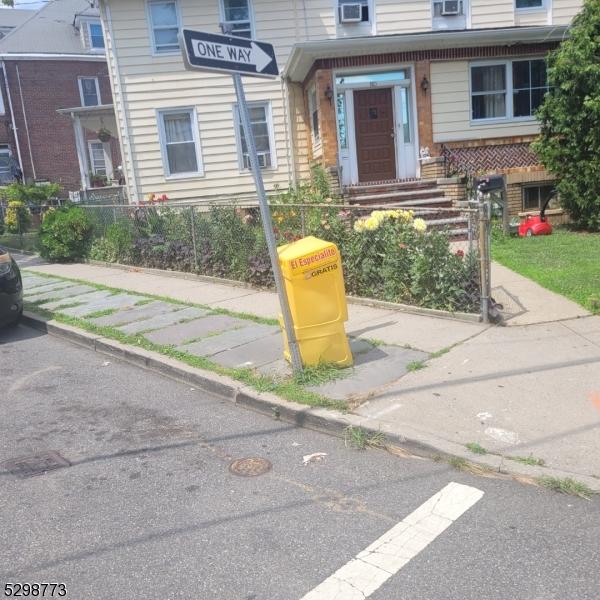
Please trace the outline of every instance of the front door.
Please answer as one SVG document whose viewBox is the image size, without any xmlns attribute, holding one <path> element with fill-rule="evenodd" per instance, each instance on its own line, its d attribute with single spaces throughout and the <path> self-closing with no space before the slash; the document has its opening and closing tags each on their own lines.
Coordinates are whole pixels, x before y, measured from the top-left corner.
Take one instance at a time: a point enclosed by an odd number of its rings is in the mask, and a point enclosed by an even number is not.
<svg viewBox="0 0 600 600">
<path fill-rule="evenodd" d="M 360 182 L 391 180 L 396 179 L 396 167 L 393 100 L 392 88 L 376 88 L 378 89 L 360 90 L 354 91 L 354 108 L 358 172 Z"/>
</svg>

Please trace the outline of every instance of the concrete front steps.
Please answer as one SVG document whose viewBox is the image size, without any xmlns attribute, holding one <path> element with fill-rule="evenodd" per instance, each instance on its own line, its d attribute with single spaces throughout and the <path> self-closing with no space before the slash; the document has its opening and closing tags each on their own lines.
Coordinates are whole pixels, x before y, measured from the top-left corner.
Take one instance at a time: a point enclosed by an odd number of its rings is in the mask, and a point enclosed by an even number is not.
<svg viewBox="0 0 600 600">
<path fill-rule="evenodd" d="M 345 187 L 343 191 L 344 198 L 350 205 L 373 206 L 384 205 L 389 208 L 410 209 L 417 209 L 419 217 L 427 221 L 430 228 L 445 229 L 449 234 L 453 241 L 462 241 L 468 238 L 468 218 L 453 210 L 452 199 L 445 196 L 444 191 L 438 187 L 437 179 L 409 180 L 390 182 L 378 182 Z"/>
</svg>

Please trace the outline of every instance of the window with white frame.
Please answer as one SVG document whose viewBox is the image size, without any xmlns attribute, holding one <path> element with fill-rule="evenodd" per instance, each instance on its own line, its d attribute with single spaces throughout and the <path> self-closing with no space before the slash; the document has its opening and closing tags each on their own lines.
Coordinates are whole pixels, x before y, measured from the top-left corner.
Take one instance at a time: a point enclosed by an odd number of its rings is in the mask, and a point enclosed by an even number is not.
<svg viewBox="0 0 600 600">
<path fill-rule="evenodd" d="M 249 38 L 253 37 L 251 0 L 220 0 L 221 8 L 221 16 L 223 23 L 230 26 L 232 35 Z"/>
<path fill-rule="evenodd" d="M 179 47 L 178 35 L 179 31 L 179 17 L 177 0 L 148 0 L 148 14 L 150 25 L 153 51 L 157 54 L 179 52 Z"/>
<path fill-rule="evenodd" d="M 88 21 L 87 24 L 89 40 L 90 47 L 92 50 L 103 51 L 105 50 L 105 45 L 103 31 L 102 26 L 100 21 Z"/>
<path fill-rule="evenodd" d="M 320 141 L 319 116 L 317 94 L 315 84 L 309 88 L 308 95 L 308 104 L 310 119 L 311 129 L 311 133 L 313 145 L 318 144 Z"/>
<path fill-rule="evenodd" d="M 90 141 L 88 145 L 90 157 L 90 167 L 93 174 L 96 175 L 111 178 L 113 173 L 111 161 L 110 146 L 108 143 L 104 143 L 100 141 Z"/>
<path fill-rule="evenodd" d="M 515 7 L 517 11 L 522 10 L 540 10 L 545 8 L 545 0 L 515 0 Z"/>
<path fill-rule="evenodd" d="M 473 121 L 491 119 L 531 118 L 544 100 L 544 96 L 549 89 L 547 79 L 545 59 L 528 59 L 502 62 L 494 64 L 473 64 L 470 71 L 471 83 L 471 117 Z"/>
<path fill-rule="evenodd" d="M 371 22 L 372 16 L 372 0 L 337 0 L 338 6 L 337 15 L 338 23 L 342 25 L 349 25 L 361 23 L 367 23 Z"/>
<path fill-rule="evenodd" d="M 275 167 L 274 144 L 274 140 L 272 123 L 271 108 L 268 102 L 263 103 L 253 102 L 248 105 L 252 130 L 257 150 L 259 164 L 261 168 L 266 168 Z M 245 135 L 242 126 L 238 107 L 234 107 L 236 122 L 236 128 L 240 169 L 250 169 L 250 164 L 249 153 Z"/>
<path fill-rule="evenodd" d="M 98 78 L 96 77 L 80 77 L 78 79 L 81 102 L 81 106 L 96 106 L 101 104 L 100 92 Z"/>
<path fill-rule="evenodd" d="M 540 210 L 549 198 L 553 195 L 554 187 L 553 185 L 546 184 L 544 185 L 539 185 L 527 186 L 522 188 L 523 209 L 524 211 L 531 210 Z M 551 208 L 554 201 L 553 199 L 549 205 Z"/>
<path fill-rule="evenodd" d="M 196 112 L 194 108 L 182 108 L 180 109 L 171 109 L 158 111 L 161 145 L 165 170 L 167 176 L 203 175 Z"/>
</svg>

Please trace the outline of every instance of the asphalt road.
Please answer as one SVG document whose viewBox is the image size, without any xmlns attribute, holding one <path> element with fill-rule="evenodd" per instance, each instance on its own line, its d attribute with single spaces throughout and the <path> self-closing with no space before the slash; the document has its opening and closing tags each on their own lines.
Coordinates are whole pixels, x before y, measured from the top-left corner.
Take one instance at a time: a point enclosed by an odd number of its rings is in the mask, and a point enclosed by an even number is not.
<svg viewBox="0 0 600 600">
<path fill-rule="evenodd" d="M 184 385 L 24 327 L 0 333 L 0 462 L 51 450 L 70 460 L 72 466 L 23 479 L 0 465 L 0 596 L 7 582 L 65 582 L 69 599 L 299 600 L 452 481 L 483 491 L 484 495 L 401 568 L 393 570 L 368 598 L 375 600 L 580 600 L 597 600 L 600 587 L 600 500 L 585 501 L 510 481 L 475 477 L 431 461 L 395 457 L 381 451 L 348 449 L 342 441 L 249 412 Z M 241 457 L 263 457 L 272 462 L 272 471 L 258 477 L 240 477 L 229 472 L 230 462 Z M 303 456 L 316 452 L 328 454 L 323 460 L 303 466 Z M 325 600 L 351 600 L 354 595 L 315 595 Z"/>
</svg>

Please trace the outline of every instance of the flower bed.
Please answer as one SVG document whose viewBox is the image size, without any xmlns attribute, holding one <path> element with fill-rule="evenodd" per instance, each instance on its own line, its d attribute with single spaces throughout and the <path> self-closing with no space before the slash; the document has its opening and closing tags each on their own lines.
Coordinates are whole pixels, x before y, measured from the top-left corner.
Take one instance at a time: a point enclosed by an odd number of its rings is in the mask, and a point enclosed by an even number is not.
<svg viewBox="0 0 600 600">
<path fill-rule="evenodd" d="M 301 206 L 280 201 L 272 206 L 272 217 L 277 243 L 281 245 L 311 235 L 336 243 L 341 251 L 347 293 L 358 296 L 456 312 L 479 312 L 479 277 L 476 253 L 453 251 L 447 232 L 428 229 L 426 221 L 411 211 L 395 210 L 375 210 L 369 214 L 336 206 L 328 197 L 319 199 L 320 203 Z M 257 207 L 213 206 L 177 207 L 151 203 L 140 207 L 114 207 L 90 210 L 100 236 L 93 241 L 90 257 L 97 260 L 202 274 L 238 280 L 262 287 L 273 287 L 273 279 L 259 211 Z"/>
</svg>

